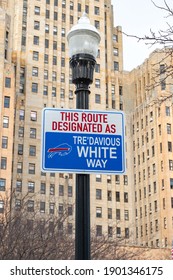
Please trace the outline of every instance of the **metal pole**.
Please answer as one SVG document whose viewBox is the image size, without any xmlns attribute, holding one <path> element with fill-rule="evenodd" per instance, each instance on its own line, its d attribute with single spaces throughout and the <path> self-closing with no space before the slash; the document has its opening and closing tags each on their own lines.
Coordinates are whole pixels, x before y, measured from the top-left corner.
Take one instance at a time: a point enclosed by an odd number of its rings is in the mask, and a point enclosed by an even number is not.
<svg viewBox="0 0 173 280">
<path fill-rule="evenodd" d="M 75 234 L 75 260 L 90 260 L 90 174 L 76 174 L 76 211 Z M 70 61 L 70 65 L 72 69 L 72 80 L 76 87 L 76 92 L 75 90 L 76 97 L 76 108 L 79 109 L 85 109 L 85 110 L 89 109 L 89 95 L 90 93 L 89 88 L 89 84 L 91 84 L 93 80 L 93 75 L 95 63 L 95 59 L 90 55 L 80 54 L 72 57 Z"/>
</svg>

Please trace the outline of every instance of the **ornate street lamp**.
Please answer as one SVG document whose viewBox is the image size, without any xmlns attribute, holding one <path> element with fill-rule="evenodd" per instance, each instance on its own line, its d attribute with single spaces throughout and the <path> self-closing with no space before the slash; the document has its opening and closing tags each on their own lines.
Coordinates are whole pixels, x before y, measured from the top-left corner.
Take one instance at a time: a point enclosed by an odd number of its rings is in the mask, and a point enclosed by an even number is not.
<svg viewBox="0 0 173 280">
<path fill-rule="evenodd" d="M 76 93 L 76 109 L 89 109 L 89 95 L 90 93 L 89 86 L 93 81 L 93 76 L 98 50 L 98 46 L 100 41 L 100 37 L 99 33 L 95 27 L 91 25 L 86 13 L 83 13 L 82 17 L 79 20 L 77 25 L 73 26 L 67 35 L 67 39 L 69 44 L 70 64 L 72 71 L 72 81 L 76 86 L 75 95 Z M 75 259 L 80 260 L 90 260 L 90 178 L 89 174 L 76 174 L 76 204 L 75 245 Z"/>
</svg>

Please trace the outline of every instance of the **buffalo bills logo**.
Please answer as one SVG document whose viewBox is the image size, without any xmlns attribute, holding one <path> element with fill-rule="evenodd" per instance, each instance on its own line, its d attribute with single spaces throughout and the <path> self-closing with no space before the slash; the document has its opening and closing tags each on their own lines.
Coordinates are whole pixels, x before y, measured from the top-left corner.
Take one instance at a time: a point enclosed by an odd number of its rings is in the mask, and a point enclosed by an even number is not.
<svg viewBox="0 0 173 280">
<path fill-rule="evenodd" d="M 53 156 L 57 154 L 59 156 L 65 156 L 67 155 L 72 151 L 72 147 L 66 143 L 62 143 L 64 144 L 61 144 L 58 146 L 54 148 L 49 148 L 48 150 L 48 154 L 49 152 L 48 158 L 52 158 Z"/>
</svg>

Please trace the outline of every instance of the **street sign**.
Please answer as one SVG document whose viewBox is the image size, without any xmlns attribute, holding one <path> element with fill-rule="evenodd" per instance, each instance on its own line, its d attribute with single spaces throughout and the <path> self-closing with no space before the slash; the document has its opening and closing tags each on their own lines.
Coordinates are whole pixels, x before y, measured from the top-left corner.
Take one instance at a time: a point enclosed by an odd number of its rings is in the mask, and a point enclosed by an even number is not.
<svg viewBox="0 0 173 280">
<path fill-rule="evenodd" d="M 124 125 L 124 114 L 120 111 L 106 111 L 74 110 L 48 108 L 44 108 L 42 114 L 42 152 L 41 167 L 43 172 L 75 173 L 120 174 L 125 173 Z"/>
</svg>

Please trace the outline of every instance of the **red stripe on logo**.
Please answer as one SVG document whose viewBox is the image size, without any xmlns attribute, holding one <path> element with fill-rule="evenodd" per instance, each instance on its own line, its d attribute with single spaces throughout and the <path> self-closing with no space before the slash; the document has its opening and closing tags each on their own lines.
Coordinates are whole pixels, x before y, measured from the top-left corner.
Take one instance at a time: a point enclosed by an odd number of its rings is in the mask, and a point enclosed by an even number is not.
<svg viewBox="0 0 173 280">
<path fill-rule="evenodd" d="M 50 152 L 56 152 L 67 151 L 70 149 L 68 148 L 51 148 L 47 151 Z"/>
</svg>

